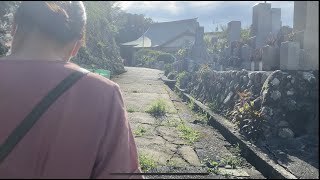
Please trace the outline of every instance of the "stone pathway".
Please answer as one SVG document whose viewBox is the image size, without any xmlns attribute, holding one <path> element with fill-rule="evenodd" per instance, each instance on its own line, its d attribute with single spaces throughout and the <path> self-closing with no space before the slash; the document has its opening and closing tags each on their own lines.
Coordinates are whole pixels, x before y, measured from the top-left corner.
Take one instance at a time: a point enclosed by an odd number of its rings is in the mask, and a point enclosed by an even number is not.
<svg viewBox="0 0 320 180">
<path fill-rule="evenodd" d="M 139 155 L 145 158 L 139 160 L 144 167 L 151 169 L 147 172 L 168 173 L 207 173 L 211 164 L 206 162 L 219 162 L 221 167 L 216 171 L 204 176 L 202 175 L 149 175 L 145 178 L 198 178 L 212 178 L 216 179 L 233 178 L 264 178 L 256 169 L 249 164 L 240 156 L 235 154 L 236 148 L 227 142 L 224 138 L 218 131 L 202 122 L 200 116 L 191 110 L 188 105 L 160 80 L 159 75 L 162 71 L 152 69 L 131 67 L 126 67 L 127 72 L 119 76 L 113 78 L 112 80 L 119 84 L 124 97 L 130 124 L 134 133 Z M 145 112 L 150 106 L 154 102 L 159 99 L 163 99 L 167 106 L 167 111 L 166 115 L 160 118 L 156 118 Z M 237 160 L 241 162 L 238 167 L 233 169 L 225 163 L 223 164 L 222 160 Z M 192 142 L 192 138 L 199 136 L 198 141 Z M 182 135 L 185 131 L 185 136 Z"/>
</svg>

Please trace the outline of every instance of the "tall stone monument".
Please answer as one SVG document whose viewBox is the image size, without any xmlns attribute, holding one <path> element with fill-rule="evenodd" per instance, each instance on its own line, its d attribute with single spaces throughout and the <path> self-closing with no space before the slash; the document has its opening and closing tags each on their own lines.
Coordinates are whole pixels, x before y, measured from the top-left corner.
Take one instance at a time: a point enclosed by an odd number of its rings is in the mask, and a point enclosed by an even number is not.
<svg viewBox="0 0 320 180">
<path fill-rule="evenodd" d="M 281 19 L 281 8 L 272 8 L 271 11 L 272 27 L 271 32 L 272 30 L 272 34 L 277 35 L 277 34 L 281 28 L 282 24 Z"/>
<path fill-rule="evenodd" d="M 201 26 L 197 29 L 196 34 L 195 42 L 191 50 L 191 58 L 192 58 L 198 63 L 203 63 L 207 61 L 208 59 L 208 55 L 206 46 L 203 38 L 204 36 L 204 27 Z"/>
<path fill-rule="evenodd" d="M 301 65 L 300 70 L 318 70 L 319 68 L 319 1 L 294 1 L 294 21 L 293 26 L 295 32 L 302 31 L 300 39 L 300 43 L 302 43 L 300 47 L 304 49 L 306 56 L 302 58 L 300 63 Z"/>
<path fill-rule="evenodd" d="M 254 6 L 253 5 L 253 10 L 251 36 L 256 36 L 256 42 L 255 44 L 256 48 L 260 48 L 264 46 L 266 43 L 267 39 L 272 31 L 272 17 L 271 4 L 269 3 L 260 3 Z"/>
<path fill-rule="evenodd" d="M 228 46 L 230 47 L 232 42 L 235 41 L 239 41 L 240 39 L 241 23 L 240 21 L 231 21 L 228 23 L 227 36 Z"/>
</svg>

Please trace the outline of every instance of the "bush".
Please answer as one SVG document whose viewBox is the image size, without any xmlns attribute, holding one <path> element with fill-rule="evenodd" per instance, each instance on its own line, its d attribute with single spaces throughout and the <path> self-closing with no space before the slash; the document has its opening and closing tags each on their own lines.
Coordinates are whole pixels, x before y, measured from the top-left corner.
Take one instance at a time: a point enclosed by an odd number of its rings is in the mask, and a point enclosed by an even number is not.
<svg viewBox="0 0 320 180">
<path fill-rule="evenodd" d="M 168 53 L 163 52 L 149 49 L 141 49 L 134 54 L 134 58 L 137 66 L 138 64 L 142 65 L 144 67 L 148 67 L 150 68 L 154 66 L 156 62 L 162 61 L 166 64 L 170 64 L 174 62 L 175 61 L 175 57 L 172 55 Z"/>
<path fill-rule="evenodd" d="M 164 100 L 160 99 L 158 99 L 158 100 L 154 102 L 146 112 L 151 114 L 152 115 L 156 117 L 163 116 L 165 115 L 166 111 L 166 104 Z"/>
<path fill-rule="evenodd" d="M 134 56 L 134 57 L 136 64 L 142 64 L 142 66 L 146 67 L 150 67 L 156 60 L 157 58 L 162 52 L 149 49 L 141 49 L 135 53 Z"/>
<path fill-rule="evenodd" d="M 158 63 L 160 61 L 162 61 L 166 64 L 170 64 L 174 62 L 176 58 L 171 54 L 167 53 L 162 53 L 164 54 L 160 54 L 157 58 Z"/>
<path fill-rule="evenodd" d="M 190 75 L 191 77 L 190 73 L 189 73 L 185 71 L 182 72 L 177 75 L 177 86 L 182 89 L 185 89 L 186 88 L 188 83 L 190 79 Z"/>
</svg>

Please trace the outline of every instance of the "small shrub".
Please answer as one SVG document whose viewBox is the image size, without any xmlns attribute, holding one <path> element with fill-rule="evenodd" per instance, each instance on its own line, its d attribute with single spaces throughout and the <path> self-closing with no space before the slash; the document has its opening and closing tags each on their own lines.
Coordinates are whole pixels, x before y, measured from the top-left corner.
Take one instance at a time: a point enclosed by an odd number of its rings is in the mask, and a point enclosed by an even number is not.
<svg viewBox="0 0 320 180">
<path fill-rule="evenodd" d="M 153 103 L 147 111 L 146 109 L 146 112 L 154 116 L 155 117 L 164 116 L 166 113 L 166 104 L 164 100 L 160 99 L 159 99 Z"/>
</svg>

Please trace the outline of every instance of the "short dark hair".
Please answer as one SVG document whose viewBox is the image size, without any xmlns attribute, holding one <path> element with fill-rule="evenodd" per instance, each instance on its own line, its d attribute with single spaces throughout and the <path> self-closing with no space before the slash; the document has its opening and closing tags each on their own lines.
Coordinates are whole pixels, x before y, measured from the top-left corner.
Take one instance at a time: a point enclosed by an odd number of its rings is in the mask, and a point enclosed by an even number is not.
<svg viewBox="0 0 320 180">
<path fill-rule="evenodd" d="M 84 38 L 85 34 L 86 14 L 84 6 L 82 1 L 22 1 L 14 16 L 15 22 L 20 30 L 28 32 L 33 28 L 37 28 L 43 33 L 53 38 L 59 42 L 65 44 L 74 40 Z"/>
</svg>

